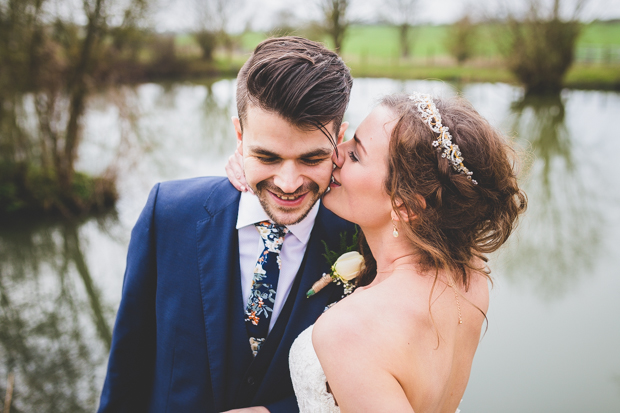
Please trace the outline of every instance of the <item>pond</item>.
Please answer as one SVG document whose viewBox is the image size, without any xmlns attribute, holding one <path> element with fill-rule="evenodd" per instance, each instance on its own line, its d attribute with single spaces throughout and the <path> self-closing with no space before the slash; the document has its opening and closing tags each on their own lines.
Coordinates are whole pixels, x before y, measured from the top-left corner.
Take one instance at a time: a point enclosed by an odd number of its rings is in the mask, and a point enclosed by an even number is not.
<svg viewBox="0 0 620 413">
<path fill-rule="evenodd" d="M 356 79 L 346 119 L 350 124 L 348 138 L 383 93 L 414 90 L 445 95 L 461 93 L 494 125 L 515 138 L 524 154 L 522 183 L 529 197 L 529 209 L 512 239 L 491 261 L 494 283 L 488 315 L 488 330 L 479 345 L 467 391 L 461 404 L 461 412 L 620 412 L 620 272 L 620 209 L 617 179 L 620 134 L 612 122 L 620 113 L 620 93 L 570 90 L 550 99 L 525 99 L 520 89 L 504 84 L 449 84 L 431 81 L 399 81 L 387 79 Z M 9 375 L 14 377 L 12 412 L 85 412 L 95 410 L 105 374 L 111 332 L 120 298 L 129 235 L 151 187 L 159 181 L 206 175 L 223 175 L 225 162 L 236 146 L 230 117 L 236 114 L 234 79 L 198 83 L 147 84 L 104 91 L 91 97 L 83 124 L 85 140 L 79 154 L 78 170 L 98 173 L 113 163 L 119 177 L 120 200 L 114 214 L 68 223 L 37 221 L 5 223 L 0 230 L 0 400 L 4 400 Z"/>
</svg>

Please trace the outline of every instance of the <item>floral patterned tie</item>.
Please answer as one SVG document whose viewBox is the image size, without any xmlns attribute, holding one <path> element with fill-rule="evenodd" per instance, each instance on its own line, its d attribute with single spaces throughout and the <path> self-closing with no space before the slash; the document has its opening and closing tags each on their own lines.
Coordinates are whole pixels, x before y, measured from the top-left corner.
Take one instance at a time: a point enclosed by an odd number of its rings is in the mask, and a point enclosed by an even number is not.
<svg viewBox="0 0 620 413">
<path fill-rule="evenodd" d="M 251 294 L 247 302 L 245 322 L 253 355 L 256 356 L 267 336 L 275 299 L 281 264 L 280 255 L 285 235 L 290 231 L 284 226 L 274 224 L 268 221 L 263 221 L 255 224 L 264 244 L 264 249 L 258 259 L 254 272 Z"/>
</svg>

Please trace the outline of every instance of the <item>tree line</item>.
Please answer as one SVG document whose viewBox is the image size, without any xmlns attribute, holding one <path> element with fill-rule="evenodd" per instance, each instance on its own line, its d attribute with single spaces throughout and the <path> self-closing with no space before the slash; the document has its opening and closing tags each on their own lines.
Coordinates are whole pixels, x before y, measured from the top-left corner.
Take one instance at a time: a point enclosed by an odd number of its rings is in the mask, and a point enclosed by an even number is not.
<svg viewBox="0 0 620 413">
<path fill-rule="evenodd" d="M 81 122 L 86 109 L 88 96 L 95 90 L 124 82 L 226 73 L 227 68 L 215 57 L 216 50 L 224 51 L 230 59 L 239 47 L 240 36 L 230 33 L 229 26 L 232 18 L 247 5 L 246 0 L 189 0 L 193 8 L 193 37 L 200 50 L 199 58 L 185 58 L 176 52 L 176 34 L 155 32 L 147 19 L 155 6 L 154 0 L 0 0 L 0 215 L 8 216 L 16 211 L 58 213 L 68 216 L 108 208 L 116 201 L 115 170 L 109 167 L 101 176 L 92 177 L 75 171 L 78 149 L 82 140 Z M 585 0 L 578 0 L 571 16 L 562 17 L 562 0 L 552 0 L 551 7 L 546 7 L 542 0 L 529 0 L 527 10 L 518 12 L 507 10 L 500 16 L 466 15 L 451 26 L 448 47 L 457 62 L 462 64 L 472 57 L 481 24 L 494 23 L 498 30 L 497 41 L 505 63 L 529 94 L 557 92 L 561 89 L 564 76 L 574 60 L 576 41 L 583 25 L 577 20 Z M 351 7 L 356 0 L 314 0 L 309 7 L 313 7 L 317 18 L 312 21 L 296 21 L 291 11 L 282 10 L 275 20 L 274 35 L 297 34 L 320 40 L 326 40 L 341 54 L 351 25 L 357 22 L 351 17 Z M 385 0 L 377 14 L 381 20 L 398 29 L 399 55 L 407 59 L 412 48 L 423 3 L 418 0 Z M 232 76 L 239 67 L 233 64 L 228 69 Z"/>
</svg>

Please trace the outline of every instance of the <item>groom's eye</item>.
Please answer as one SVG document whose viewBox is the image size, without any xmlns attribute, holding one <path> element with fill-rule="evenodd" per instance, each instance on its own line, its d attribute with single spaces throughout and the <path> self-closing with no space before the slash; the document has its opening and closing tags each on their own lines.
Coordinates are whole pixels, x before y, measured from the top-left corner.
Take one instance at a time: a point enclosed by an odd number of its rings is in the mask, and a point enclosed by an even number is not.
<svg viewBox="0 0 620 413">
<path fill-rule="evenodd" d="M 325 160 L 327 158 L 302 158 L 301 161 L 303 163 L 310 166 L 314 166 L 317 165 Z"/>
<path fill-rule="evenodd" d="M 275 157 L 257 157 L 260 162 L 266 164 L 273 164 L 279 161 L 279 158 Z"/>
</svg>

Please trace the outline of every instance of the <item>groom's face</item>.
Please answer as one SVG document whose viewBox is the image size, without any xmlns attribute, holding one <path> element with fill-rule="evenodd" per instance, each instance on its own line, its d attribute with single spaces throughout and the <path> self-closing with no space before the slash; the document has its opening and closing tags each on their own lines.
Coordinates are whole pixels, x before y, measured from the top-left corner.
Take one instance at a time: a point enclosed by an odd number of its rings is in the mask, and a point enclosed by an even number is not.
<svg viewBox="0 0 620 413">
<path fill-rule="evenodd" d="M 248 183 L 258 197 L 264 210 L 274 222 L 284 225 L 295 224 L 302 220 L 325 191 L 330 183 L 332 167 L 331 157 L 333 150 L 332 144 L 320 130 L 302 131 L 275 113 L 265 111 L 251 105 L 248 109 L 242 134 L 238 119 L 233 119 L 238 138 L 241 142 L 244 165 L 245 176 Z M 346 124 L 341 130 L 337 139 L 339 144 L 344 134 Z M 326 125 L 328 131 L 333 131 L 333 123 Z"/>
</svg>

